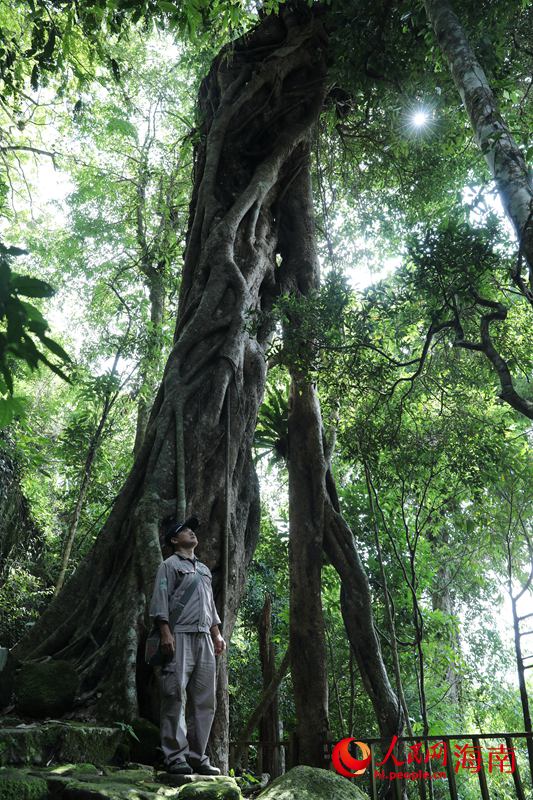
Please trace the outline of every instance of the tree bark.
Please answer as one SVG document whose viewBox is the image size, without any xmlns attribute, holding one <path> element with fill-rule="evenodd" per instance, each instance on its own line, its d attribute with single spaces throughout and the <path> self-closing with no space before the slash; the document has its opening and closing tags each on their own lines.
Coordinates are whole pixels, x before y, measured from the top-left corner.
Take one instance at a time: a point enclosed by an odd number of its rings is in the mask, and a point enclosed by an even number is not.
<svg viewBox="0 0 533 800">
<path fill-rule="evenodd" d="M 265 349 L 272 325 L 264 316 L 278 290 L 275 255 L 277 243 L 277 203 L 286 186 L 292 154 L 306 140 L 323 104 L 324 86 L 315 76 L 323 73 L 327 42 L 318 11 L 304 8 L 293 11 L 283 8 L 279 15 L 265 18 L 254 31 L 221 50 L 200 90 L 193 194 L 174 342 L 152 410 L 146 432 L 131 472 L 94 547 L 66 586 L 15 650 L 17 658 L 66 657 L 77 667 L 81 680 L 80 712 L 106 720 L 128 720 L 139 714 L 136 678 L 146 674 L 136 663 L 147 625 L 147 602 L 161 557 L 160 541 L 161 521 L 172 511 L 196 513 L 200 519 L 198 556 L 212 568 L 215 593 L 226 639 L 231 637 L 248 567 L 257 541 L 260 515 L 257 479 L 251 456 L 252 438 L 264 389 L 266 368 Z M 228 721 L 226 660 L 219 659 L 218 709 L 212 732 L 211 755 L 224 771 L 228 762 Z M 224 608 L 220 608 L 221 555 L 226 537 L 229 554 L 228 591 Z M 231 511 L 226 525 L 226 507 Z"/>
<path fill-rule="evenodd" d="M 533 185 L 523 155 L 498 110 L 495 98 L 483 69 L 474 55 L 462 26 L 448 0 L 424 0 L 428 19 L 433 27 L 440 47 L 449 65 L 451 73 L 471 122 L 476 141 L 484 156 L 497 187 L 504 208 L 515 229 L 521 252 L 529 268 L 529 287 L 521 278 L 519 265 L 515 281 L 529 302 L 533 304 Z"/>
<path fill-rule="evenodd" d="M 317 559 L 317 544 L 321 536 L 316 529 L 317 521 L 322 527 L 322 547 L 341 578 L 341 610 L 346 631 L 360 670 L 363 684 L 373 705 L 381 735 L 389 743 L 394 734 L 401 735 L 404 722 L 402 710 L 390 684 L 373 620 L 371 596 L 367 577 L 357 551 L 353 535 L 340 510 L 330 463 L 331 450 L 326 447 L 319 402 L 314 385 L 301 371 L 299 365 L 289 364 L 293 383 L 291 388 L 293 426 L 289 428 L 289 477 L 291 473 L 291 460 L 296 459 L 296 478 L 301 470 L 307 470 L 307 480 L 294 480 L 289 495 L 291 522 L 290 537 L 296 524 L 306 527 L 308 552 L 300 552 L 307 568 L 307 603 L 311 604 L 317 617 L 314 622 L 317 630 L 304 632 L 320 647 L 321 611 L 316 594 L 322 559 Z M 318 287 L 313 218 L 313 209 L 308 154 L 303 151 L 300 169 L 283 199 L 283 230 L 280 234 L 281 271 L 284 290 L 301 297 L 309 296 Z M 322 654 L 312 661 L 318 671 L 316 676 L 308 675 L 316 697 L 313 702 L 322 702 L 323 673 L 320 666 Z M 311 358 L 312 342 L 309 353 L 299 353 L 304 364 Z M 302 414 L 302 425 L 296 428 L 296 413 Z M 285 334 L 298 336 L 298 329 L 294 327 Z M 291 671 L 301 669 L 294 657 Z M 393 797 L 393 785 L 387 787 L 387 796 Z M 303 549 L 306 537 L 297 532 Z M 293 642 L 301 647 L 306 645 L 297 638 Z M 303 608 L 303 618 L 306 624 L 309 618 Z M 316 736 L 321 729 L 316 726 L 312 732 Z M 299 693 L 295 687 L 295 701 Z"/>
<path fill-rule="evenodd" d="M 322 424 L 316 394 L 303 366 L 311 356 L 312 344 L 301 340 L 299 333 L 300 320 L 296 311 L 285 328 L 285 345 L 294 354 L 288 365 L 291 378 L 288 421 L 289 534 L 290 637 L 291 670 L 297 721 L 298 763 L 324 768 L 324 747 L 329 738 L 328 685 L 325 630 L 321 600 L 321 579 L 324 521 L 322 501 L 325 465 L 322 449 Z M 295 297 L 306 296 L 319 290 L 319 267 L 316 249 L 308 145 L 302 145 L 295 159 L 293 176 L 282 204 L 282 226 L 279 239 L 283 288 Z"/>
<path fill-rule="evenodd" d="M 270 774 L 271 778 L 277 777 L 281 774 L 280 765 L 280 749 L 272 744 L 279 739 L 279 712 L 278 693 L 276 690 L 268 707 L 263 714 L 259 726 L 259 735 L 263 750 L 263 771 Z M 272 597 L 267 593 L 261 616 L 259 628 L 259 648 L 263 681 L 263 693 L 268 687 L 276 673 L 274 646 L 272 640 Z"/>
<path fill-rule="evenodd" d="M 297 719 L 298 747 L 298 763 L 324 768 L 324 746 L 328 740 L 329 725 L 328 710 L 328 685 L 325 632 L 321 598 L 321 578 L 324 522 L 321 485 L 324 477 L 323 459 L 309 459 L 309 452 L 318 454 L 321 449 L 321 421 L 316 395 L 310 383 L 304 379 L 299 380 L 293 375 L 288 421 L 289 441 L 288 471 L 289 475 L 289 553 L 291 670 Z"/>
</svg>

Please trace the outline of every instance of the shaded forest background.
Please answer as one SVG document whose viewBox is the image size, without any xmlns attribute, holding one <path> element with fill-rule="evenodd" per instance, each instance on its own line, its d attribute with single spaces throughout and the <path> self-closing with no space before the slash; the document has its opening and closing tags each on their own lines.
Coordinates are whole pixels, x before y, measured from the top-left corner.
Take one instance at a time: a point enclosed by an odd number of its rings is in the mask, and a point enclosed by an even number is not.
<svg viewBox="0 0 533 800">
<path fill-rule="evenodd" d="M 251 312 L 246 327 L 270 326 L 267 386 L 255 433 L 254 454 L 262 492 L 260 532 L 228 653 L 231 739 L 238 738 L 255 706 L 262 680 L 257 636 L 266 596 L 271 596 L 273 643 L 278 664 L 289 644 L 289 539 L 287 466 L 290 374 L 299 369 L 317 386 L 339 499 L 369 579 L 375 623 L 391 682 L 402 697 L 413 734 L 522 730 L 524 726 L 517 681 L 510 597 L 520 594 L 519 614 L 531 612 L 533 465 L 531 457 L 531 290 L 527 279 L 528 253 L 518 245 L 422 3 L 328 3 L 331 45 L 324 109 L 310 139 L 310 161 L 321 285 L 305 299 L 282 292 L 260 318 Z M 141 447 L 150 409 L 173 341 L 188 226 L 194 153 L 201 139 L 197 92 L 218 50 L 257 23 L 258 10 L 230 3 L 102 2 L 69 5 L 38 1 L 0 4 L 2 84 L 0 160 L 2 235 L 0 287 L 13 304 L 1 306 L 0 449 L 0 644 L 12 648 L 32 625 L 91 550 Z M 524 157 L 531 160 L 532 5 L 527 2 L 465 2 L 455 9 L 484 68 L 505 122 Z M 325 621 L 329 714 L 333 737 L 376 735 L 379 729 L 339 613 L 339 577 L 324 557 L 321 599 Z M 296 713 L 289 672 L 279 687 L 279 707 L 285 733 L 295 727 Z M 482 335 L 488 322 L 491 345 L 508 370 L 520 402 L 510 402 Z"/>
</svg>

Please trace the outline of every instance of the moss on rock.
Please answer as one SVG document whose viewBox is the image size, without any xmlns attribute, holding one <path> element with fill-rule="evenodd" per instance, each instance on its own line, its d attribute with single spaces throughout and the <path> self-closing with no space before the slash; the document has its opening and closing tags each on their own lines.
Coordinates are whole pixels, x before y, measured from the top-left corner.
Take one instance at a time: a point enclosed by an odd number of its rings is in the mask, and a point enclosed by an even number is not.
<svg viewBox="0 0 533 800">
<path fill-rule="evenodd" d="M 38 777 L 28 775 L 22 771 L 0 768 L 0 800 L 46 800 L 48 797 L 48 789 L 46 781 Z"/>
<path fill-rule="evenodd" d="M 98 765 L 103 765 L 113 761 L 117 748 L 121 743 L 125 734 L 119 729 L 108 727 L 81 725 L 73 726 L 69 725 L 64 726 L 64 734 L 61 747 L 61 759 L 74 762 L 88 762 Z"/>
<path fill-rule="evenodd" d="M 142 769 L 143 768 L 131 769 L 127 769 L 113 770 L 112 772 L 108 769 L 105 771 L 106 775 L 106 780 L 112 780 L 119 784 L 135 784 L 154 781 L 154 774 L 152 770 Z"/>
<path fill-rule="evenodd" d="M 124 784 L 116 783 L 110 779 L 95 782 L 73 780 L 67 783 L 63 789 L 62 800 L 155 800 L 156 795 L 154 791 L 146 790 L 133 786 L 125 786 Z"/>
<path fill-rule="evenodd" d="M 221 777 L 211 782 L 200 781 L 193 783 L 187 784 L 180 789 L 179 796 L 179 800 L 241 800 L 242 796 L 239 788 L 236 782 L 233 778 L 225 777 Z"/>
<path fill-rule="evenodd" d="M 72 774 L 96 775 L 100 774 L 100 770 L 94 765 L 90 763 L 81 763 L 79 764 L 72 765 L 71 770 Z"/>
<path fill-rule="evenodd" d="M 118 746 L 125 736 L 124 732 L 117 728 L 61 722 L 48 722 L 0 729 L 0 764 L 46 764 L 53 757 L 54 761 L 88 763 L 102 765 L 111 762 L 115 755 Z"/>
<path fill-rule="evenodd" d="M 57 746 L 57 733 L 50 727 L 33 724 L 20 727 L 4 728 L 0 730 L 0 765 L 19 764 L 37 764 L 46 763 L 56 750 Z"/>
<path fill-rule="evenodd" d="M 306 766 L 297 766 L 275 780 L 264 791 L 259 794 L 259 800 L 333 800 L 368 800 L 368 796 L 345 778 L 334 772 L 323 769 Z"/>
<path fill-rule="evenodd" d="M 72 708 L 75 697 L 79 689 L 79 679 L 75 670 L 69 662 L 57 660 L 52 660 L 45 662 L 24 662 L 16 675 L 14 688 L 16 708 L 18 712 L 34 718 L 55 717 L 60 716 Z"/>
</svg>

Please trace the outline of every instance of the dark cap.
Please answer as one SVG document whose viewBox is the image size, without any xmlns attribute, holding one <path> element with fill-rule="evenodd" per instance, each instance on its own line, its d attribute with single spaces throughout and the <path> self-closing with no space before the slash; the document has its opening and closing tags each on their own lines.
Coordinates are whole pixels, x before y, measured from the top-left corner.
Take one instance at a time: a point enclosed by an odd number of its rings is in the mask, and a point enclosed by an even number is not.
<svg viewBox="0 0 533 800">
<path fill-rule="evenodd" d="M 182 522 L 174 521 L 170 524 L 165 532 L 164 539 L 165 543 L 169 546 L 171 546 L 171 542 L 170 540 L 182 530 L 188 528 L 195 532 L 199 525 L 199 521 L 196 517 L 192 516 Z"/>
</svg>

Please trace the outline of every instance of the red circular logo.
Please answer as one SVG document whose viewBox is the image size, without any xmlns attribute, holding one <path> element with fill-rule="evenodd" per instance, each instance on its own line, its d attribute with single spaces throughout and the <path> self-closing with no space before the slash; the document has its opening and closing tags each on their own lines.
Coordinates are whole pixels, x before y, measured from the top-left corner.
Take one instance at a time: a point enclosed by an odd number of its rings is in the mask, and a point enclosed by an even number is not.
<svg viewBox="0 0 533 800">
<path fill-rule="evenodd" d="M 336 771 L 340 774 L 346 777 L 352 777 L 363 774 L 365 772 L 371 761 L 370 749 L 367 744 L 348 737 L 337 742 L 332 751 L 332 761 Z M 351 742 L 354 742 L 360 749 L 363 756 L 361 760 L 353 758 L 348 749 Z"/>
</svg>

